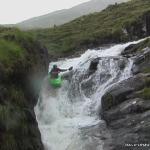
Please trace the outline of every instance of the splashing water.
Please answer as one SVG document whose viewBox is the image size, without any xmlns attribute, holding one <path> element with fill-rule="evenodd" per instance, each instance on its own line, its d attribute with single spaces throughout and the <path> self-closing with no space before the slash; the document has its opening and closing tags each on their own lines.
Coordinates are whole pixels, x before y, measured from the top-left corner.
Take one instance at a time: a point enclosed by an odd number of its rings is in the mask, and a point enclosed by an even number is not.
<svg viewBox="0 0 150 150">
<path fill-rule="evenodd" d="M 99 108 L 100 110 L 101 98 L 110 87 L 117 83 L 130 77 L 131 75 L 131 70 L 133 62 L 131 59 L 124 58 L 120 56 L 121 52 L 128 46 L 131 44 L 135 44 L 141 41 L 140 41 L 132 42 L 126 44 L 118 45 L 113 46 L 107 49 L 93 50 L 89 50 L 84 53 L 81 57 L 70 59 L 63 60 L 56 62 L 50 63 L 50 69 L 53 64 L 57 64 L 61 68 L 67 68 L 71 66 L 75 67 L 74 68 L 73 73 L 71 80 L 64 80 L 63 84 L 61 88 L 57 89 L 50 88 L 49 82 L 45 78 L 45 83 L 41 92 L 41 96 L 35 109 L 36 114 L 44 145 L 46 150 L 102 150 L 103 142 L 100 138 L 102 133 L 99 132 L 100 125 L 105 123 L 99 118 L 98 112 Z M 94 60 L 95 58 L 99 58 L 98 69 L 92 74 L 88 76 L 88 69 L 90 65 L 91 60 Z M 122 63 L 125 67 L 120 67 Z"/>
</svg>

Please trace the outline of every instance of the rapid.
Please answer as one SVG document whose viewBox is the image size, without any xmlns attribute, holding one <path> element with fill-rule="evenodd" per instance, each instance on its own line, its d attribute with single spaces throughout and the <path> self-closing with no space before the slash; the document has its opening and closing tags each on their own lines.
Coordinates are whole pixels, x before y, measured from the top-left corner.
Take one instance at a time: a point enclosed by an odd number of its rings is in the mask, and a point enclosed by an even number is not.
<svg viewBox="0 0 150 150">
<path fill-rule="evenodd" d="M 67 72 L 68 76 L 63 82 L 61 88 L 55 89 L 49 86 L 48 78 L 45 79 L 41 93 L 38 103 L 35 108 L 35 111 L 40 131 L 42 136 L 42 140 L 46 150 L 102 150 L 104 137 L 109 139 L 109 134 L 107 131 L 105 123 L 100 117 L 101 103 L 101 99 L 105 92 L 115 84 L 132 76 L 132 72 L 133 60 L 121 56 L 121 52 L 128 46 L 131 44 L 135 44 L 141 41 L 130 42 L 125 44 L 120 44 L 112 46 L 107 48 L 103 48 L 88 50 L 83 54 L 79 57 L 61 60 L 57 62 L 53 62 L 49 64 L 49 71 L 53 65 L 53 64 L 57 64 L 60 68 L 68 68 L 73 65 L 73 71 Z M 91 73 L 89 73 L 89 68 L 92 60 L 97 60 L 97 69 Z"/>
</svg>

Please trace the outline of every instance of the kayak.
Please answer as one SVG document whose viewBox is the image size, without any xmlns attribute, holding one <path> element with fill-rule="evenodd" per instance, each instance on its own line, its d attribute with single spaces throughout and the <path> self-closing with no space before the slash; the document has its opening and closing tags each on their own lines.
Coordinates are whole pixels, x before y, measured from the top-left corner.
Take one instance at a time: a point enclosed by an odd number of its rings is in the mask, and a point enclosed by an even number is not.
<svg viewBox="0 0 150 150">
<path fill-rule="evenodd" d="M 61 87 L 62 82 L 62 78 L 59 74 L 58 78 L 52 79 L 50 77 L 50 84 L 54 87 Z"/>
</svg>

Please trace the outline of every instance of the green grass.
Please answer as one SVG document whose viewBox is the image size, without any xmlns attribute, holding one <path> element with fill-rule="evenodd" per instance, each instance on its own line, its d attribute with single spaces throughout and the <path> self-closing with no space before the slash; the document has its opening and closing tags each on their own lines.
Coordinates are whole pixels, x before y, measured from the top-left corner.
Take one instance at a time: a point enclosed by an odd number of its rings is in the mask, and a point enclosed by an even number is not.
<svg viewBox="0 0 150 150">
<path fill-rule="evenodd" d="M 30 33 L 20 31 L 20 30 L 13 28 L 0 28 L 0 63 L 4 65 L 5 70 L 8 70 L 8 72 L 12 72 L 11 71 L 15 72 L 19 72 L 19 70 L 23 72 L 23 70 L 26 71 L 25 68 L 31 69 L 31 67 L 37 64 L 40 64 L 37 62 L 42 60 L 41 59 L 39 54 L 39 50 L 41 47 L 40 45 L 34 38 Z"/>
<path fill-rule="evenodd" d="M 3 127 L 3 132 L 1 132 L 1 139 L 0 143 L 2 143 L 0 149 L 3 150 L 20 150 L 21 146 L 22 148 L 22 150 L 26 150 L 29 149 L 34 150 L 34 143 L 31 142 L 31 140 L 35 137 L 37 133 L 35 127 L 33 123 L 29 121 L 30 115 L 29 117 L 26 113 L 27 110 L 8 104 L 6 105 L 0 105 L 0 122 L 2 129 Z"/>
<path fill-rule="evenodd" d="M 150 1 L 148 0 L 132 0 L 131 2 L 115 5 L 110 6 L 106 9 L 99 13 L 96 13 L 81 17 L 63 25 L 53 28 L 37 30 L 33 30 L 29 31 L 31 33 L 42 43 L 49 49 L 49 53 L 53 55 L 58 55 L 58 53 L 66 53 L 96 46 L 98 46 L 101 44 L 109 43 L 114 42 L 123 42 L 128 40 L 133 36 L 132 33 L 135 36 L 141 37 L 141 32 L 137 32 L 138 28 L 140 27 L 142 23 L 143 15 L 149 11 L 150 11 Z M 124 27 L 127 31 L 128 29 L 129 34 L 128 36 L 123 33 L 123 32 Z"/>
<path fill-rule="evenodd" d="M 36 125 L 36 121 L 33 115 L 30 111 L 32 110 L 33 104 L 35 100 L 35 95 L 33 86 L 29 77 L 32 78 L 33 73 L 39 74 L 38 73 L 43 70 L 43 66 L 46 67 L 43 57 L 47 54 L 43 54 L 43 49 L 37 41 L 28 33 L 20 31 L 14 28 L 4 28 L 0 27 L 0 93 L 0 125 L 1 131 L 0 150 L 26 150 L 31 149 L 29 150 L 39 149 L 37 145 L 40 145 L 40 137 L 38 137 L 38 130 Z"/>
<path fill-rule="evenodd" d="M 25 52 L 23 48 L 22 48 L 16 43 L 12 41 L 7 41 L 2 39 L 1 41 L 0 39 L 0 60 L 3 64 L 10 65 L 16 61 L 20 58 L 21 60 L 24 56 L 24 52 Z"/>
</svg>

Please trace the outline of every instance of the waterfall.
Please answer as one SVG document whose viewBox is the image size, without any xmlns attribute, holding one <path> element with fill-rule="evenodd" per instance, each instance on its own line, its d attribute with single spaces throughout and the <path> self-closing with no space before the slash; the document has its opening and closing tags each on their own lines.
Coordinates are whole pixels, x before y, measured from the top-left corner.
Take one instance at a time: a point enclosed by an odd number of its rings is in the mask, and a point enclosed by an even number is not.
<svg viewBox="0 0 150 150">
<path fill-rule="evenodd" d="M 101 125 L 106 124 L 100 119 L 99 112 L 101 102 L 101 98 L 110 87 L 119 82 L 128 78 L 132 75 L 131 71 L 133 63 L 132 59 L 123 58 L 120 54 L 125 48 L 131 44 L 136 44 L 142 40 L 134 42 L 128 42 L 130 43 L 116 45 L 109 48 L 101 48 L 97 50 L 87 50 L 84 54 L 79 57 L 75 58 L 62 60 L 55 62 L 50 63 L 50 70 L 53 64 L 57 64 L 61 68 L 67 68 L 73 66 L 74 68 L 71 76 L 68 80 L 64 80 L 61 88 L 53 89 L 49 84 L 46 78 L 37 106 L 35 107 L 35 111 L 37 118 L 42 137 L 42 140 L 46 150 L 102 150 L 103 146 L 103 141 L 99 138 L 102 133 L 98 132 Z M 98 58 L 98 63 L 97 70 L 93 73 L 89 75 L 88 73 L 90 64 L 92 60 Z"/>
</svg>

